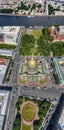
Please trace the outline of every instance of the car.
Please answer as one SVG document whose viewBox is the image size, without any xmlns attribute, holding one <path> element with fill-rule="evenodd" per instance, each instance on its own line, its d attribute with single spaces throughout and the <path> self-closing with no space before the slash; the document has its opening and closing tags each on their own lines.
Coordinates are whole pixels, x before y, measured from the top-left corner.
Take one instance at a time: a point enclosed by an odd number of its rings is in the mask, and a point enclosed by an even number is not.
<svg viewBox="0 0 64 130">
<path fill-rule="evenodd" d="M 27 86 L 23 86 L 26 88 L 27 88 Z"/>
<path fill-rule="evenodd" d="M 34 89 L 35 89 L 35 87 L 31 88 Z"/>
<path fill-rule="evenodd" d="M 47 125 L 48 121 L 48 119 L 46 122 Z"/>
<path fill-rule="evenodd" d="M 37 86 L 38 89 L 41 89 L 40 86 Z"/>
<path fill-rule="evenodd" d="M 47 115 L 46 120 L 48 120 L 48 116 Z"/>
<path fill-rule="evenodd" d="M 49 89 L 45 86 L 42 88 L 47 89 Z"/>
<path fill-rule="evenodd" d="M 27 88 L 27 86 L 24 86 L 23 89 L 26 90 Z"/>
</svg>

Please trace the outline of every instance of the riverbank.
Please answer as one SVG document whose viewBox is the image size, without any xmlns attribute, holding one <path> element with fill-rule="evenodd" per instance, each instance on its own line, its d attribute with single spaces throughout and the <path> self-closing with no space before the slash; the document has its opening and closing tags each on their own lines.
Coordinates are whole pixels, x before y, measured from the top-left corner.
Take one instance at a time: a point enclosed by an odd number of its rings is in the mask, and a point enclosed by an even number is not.
<svg viewBox="0 0 64 130">
<path fill-rule="evenodd" d="M 5 16 L 14 16 L 27 17 L 64 17 L 64 15 L 43 15 L 45 14 L 37 15 L 24 15 L 16 14 L 4 13 L 0 13 L 0 15 Z"/>
</svg>

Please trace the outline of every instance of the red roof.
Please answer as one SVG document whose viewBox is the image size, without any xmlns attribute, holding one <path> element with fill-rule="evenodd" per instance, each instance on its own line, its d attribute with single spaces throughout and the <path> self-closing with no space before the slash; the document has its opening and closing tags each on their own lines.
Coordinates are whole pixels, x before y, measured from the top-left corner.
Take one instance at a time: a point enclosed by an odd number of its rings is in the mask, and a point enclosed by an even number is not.
<svg viewBox="0 0 64 130">
<path fill-rule="evenodd" d="M 49 28 L 50 32 L 50 33 L 53 38 L 53 40 L 59 41 L 57 40 L 61 41 L 64 41 L 64 35 L 63 34 L 61 35 L 57 35 L 55 34 L 53 29 L 52 28 L 52 27 Z"/>
<path fill-rule="evenodd" d="M 0 59 L 0 64 L 5 64 L 5 59 Z"/>
</svg>

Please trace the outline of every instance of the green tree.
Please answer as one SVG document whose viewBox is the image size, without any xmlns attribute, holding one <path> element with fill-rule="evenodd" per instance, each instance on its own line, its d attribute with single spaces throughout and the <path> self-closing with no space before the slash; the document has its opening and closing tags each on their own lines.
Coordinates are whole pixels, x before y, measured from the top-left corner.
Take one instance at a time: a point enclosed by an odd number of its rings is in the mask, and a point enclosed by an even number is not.
<svg viewBox="0 0 64 130">
<path fill-rule="evenodd" d="M 50 47 L 55 57 L 56 56 L 64 56 L 64 42 L 54 42 L 56 43 L 52 43 L 50 46 L 52 47 Z"/>
<path fill-rule="evenodd" d="M 12 13 L 13 11 L 13 9 L 0 9 L 0 12 L 3 13 Z"/>
<path fill-rule="evenodd" d="M 31 50 L 33 47 L 34 49 L 35 39 L 32 35 L 24 34 L 22 38 L 20 47 L 19 52 L 19 54 L 26 55 L 30 55 Z"/>
<path fill-rule="evenodd" d="M 19 9 L 24 10 L 29 10 L 30 6 L 26 6 L 22 1 L 21 4 L 18 8 L 19 11 Z"/>
<path fill-rule="evenodd" d="M 54 11 L 54 9 L 49 3 L 48 7 L 49 15 L 51 15 Z"/>
</svg>

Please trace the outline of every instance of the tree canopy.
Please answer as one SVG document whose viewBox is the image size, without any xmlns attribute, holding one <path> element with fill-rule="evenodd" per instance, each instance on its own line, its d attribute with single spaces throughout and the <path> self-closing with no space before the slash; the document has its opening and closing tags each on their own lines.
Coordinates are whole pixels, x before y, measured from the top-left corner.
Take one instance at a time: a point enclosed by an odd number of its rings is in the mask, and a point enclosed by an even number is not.
<svg viewBox="0 0 64 130">
<path fill-rule="evenodd" d="M 53 42 L 53 39 L 51 35 L 50 34 L 49 28 L 44 28 L 43 27 L 42 32 L 39 37 L 38 39 L 34 38 L 34 36 L 33 35 L 25 34 L 22 36 L 20 48 L 19 53 L 22 55 L 32 55 L 32 51 L 35 52 L 36 55 L 42 55 L 46 56 L 50 55 L 50 51 L 52 51 L 54 56 L 64 56 L 64 42 L 59 41 L 61 42 Z"/>
</svg>

